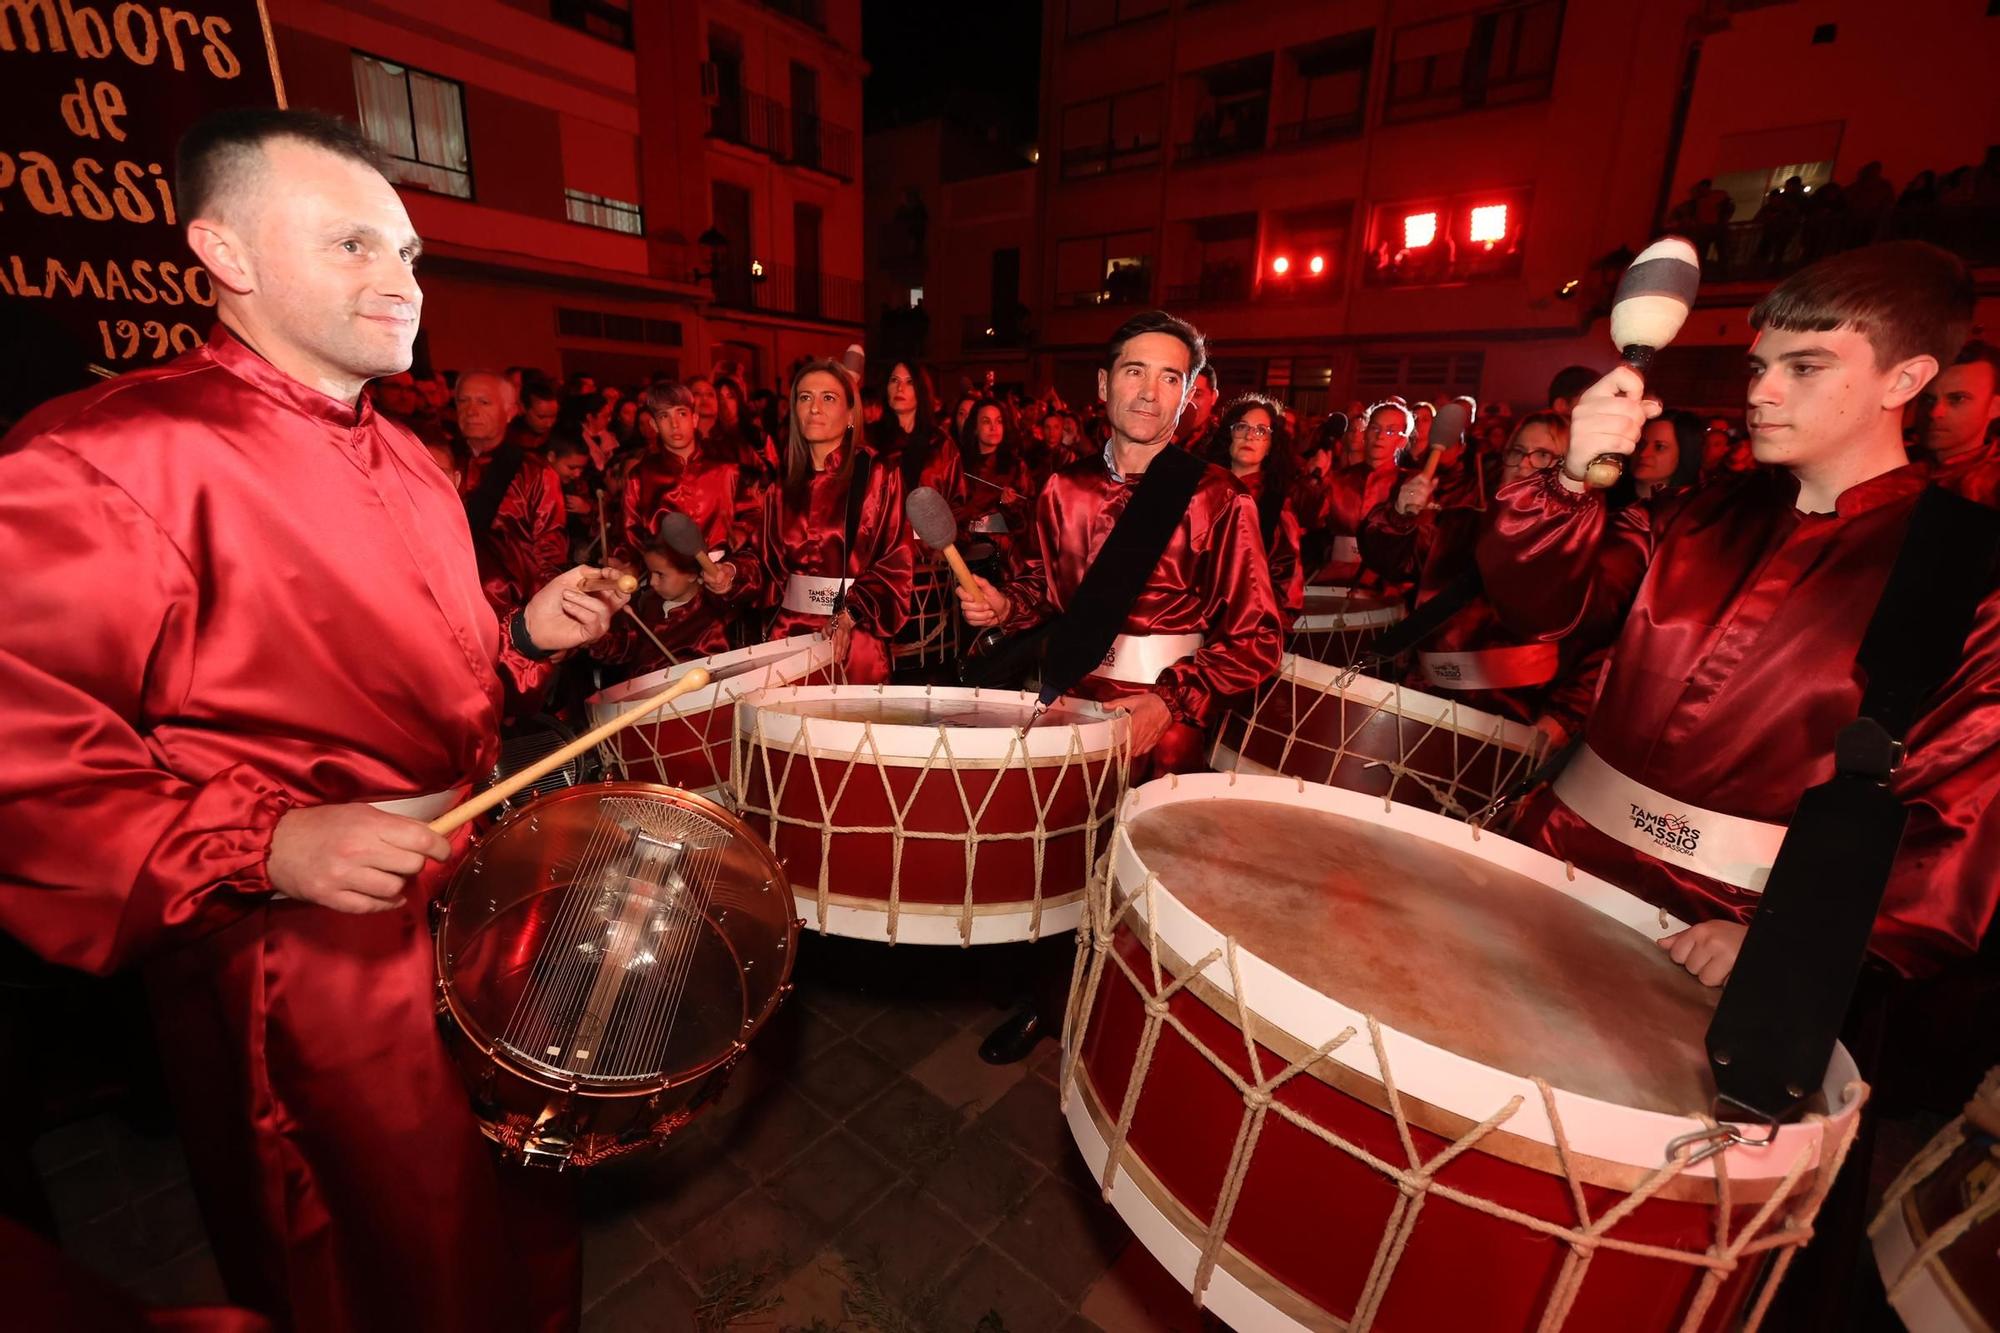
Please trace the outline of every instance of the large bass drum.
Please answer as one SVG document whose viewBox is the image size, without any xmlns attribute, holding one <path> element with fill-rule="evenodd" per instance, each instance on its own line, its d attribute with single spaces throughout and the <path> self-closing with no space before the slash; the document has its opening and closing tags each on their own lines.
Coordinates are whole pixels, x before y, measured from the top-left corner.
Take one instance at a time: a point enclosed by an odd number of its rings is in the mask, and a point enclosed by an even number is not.
<svg viewBox="0 0 2000 1333">
<path fill-rule="evenodd" d="M 1864 1095 L 1848 1055 L 1837 1047 L 1811 1115 L 1777 1129 L 1717 1127 L 1703 1036 L 1717 996 L 1668 960 L 1653 941 L 1679 925 L 1641 901 L 1528 848 L 1435 814 L 1289 778 L 1199 774 L 1152 782 L 1129 793 L 1110 849 L 1111 873 L 1094 884 L 1066 1038 L 1065 1111 L 1076 1141 L 1110 1201 L 1164 1266 L 1240 1333 L 1362 1327 L 1381 1333 L 1717 1333 L 1755 1323 L 1781 1255 L 1803 1243 L 1852 1136 Z"/>
<path fill-rule="evenodd" d="M 516 811 L 477 841 L 457 867 L 442 899 L 435 939 L 440 1019 L 485 1133 L 511 1157 L 533 1165 L 586 1166 L 662 1141 L 719 1094 L 727 1071 L 788 991 L 798 923 L 781 872 L 768 847 L 722 806 L 681 790 L 642 783 L 608 783 L 560 790 Z"/>
</svg>

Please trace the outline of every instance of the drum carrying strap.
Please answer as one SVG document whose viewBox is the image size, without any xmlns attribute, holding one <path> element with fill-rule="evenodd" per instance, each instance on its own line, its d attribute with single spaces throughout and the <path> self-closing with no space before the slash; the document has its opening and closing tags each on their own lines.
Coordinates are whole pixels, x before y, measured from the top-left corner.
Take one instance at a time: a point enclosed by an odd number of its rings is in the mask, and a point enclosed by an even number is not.
<svg viewBox="0 0 2000 1333">
<path fill-rule="evenodd" d="M 1173 535 L 1186 514 L 1209 464 L 1200 458 L 1174 446 L 1161 450 L 1146 468 L 1131 497 L 1085 573 L 1073 598 L 1052 632 L 1042 671 L 1041 704 L 1051 704 L 1100 666 L 1154 572 Z"/>
<path fill-rule="evenodd" d="M 475 538 L 482 539 L 489 533 L 508 490 L 527 462 L 525 450 L 510 442 L 503 442 L 495 450 L 477 484 L 464 500 L 469 527 Z"/>
<path fill-rule="evenodd" d="M 1855 658 L 1867 681 L 1858 715 L 1835 739 L 1835 776 L 1803 793 L 1706 1036 L 1719 1099 L 1718 1119 L 1732 1105 L 1773 1124 L 1789 1119 L 1819 1086 L 1847 1011 L 1905 827 L 1908 809 L 1889 789 L 1905 737 L 1923 707 L 1959 666 L 1979 606 L 2000 577 L 2000 514 L 1933 486 L 1920 496 L 1901 548 Z"/>
<path fill-rule="evenodd" d="M 843 547 L 841 551 L 841 582 L 833 600 L 829 617 L 838 616 L 845 608 L 845 597 L 852 580 L 849 570 L 858 534 L 859 523 L 870 477 L 873 453 L 856 442 L 846 499 Z"/>
<path fill-rule="evenodd" d="M 1417 607 L 1415 611 L 1387 631 L 1370 646 L 1363 657 L 1382 662 L 1392 661 L 1428 638 L 1483 592 L 1483 581 L 1475 564 L 1449 583 L 1438 593 Z"/>
</svg>

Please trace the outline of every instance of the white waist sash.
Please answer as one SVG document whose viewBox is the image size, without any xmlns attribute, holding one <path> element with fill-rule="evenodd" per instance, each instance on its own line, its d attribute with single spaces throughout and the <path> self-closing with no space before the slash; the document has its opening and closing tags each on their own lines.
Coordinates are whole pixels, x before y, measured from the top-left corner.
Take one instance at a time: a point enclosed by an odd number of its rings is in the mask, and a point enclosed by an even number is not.
<svg viewBox="0 0 2000 1333">
<path fill-rule="evenodd" d="M 1146 685 L 1155 683 L 1163 671 L 1202 648 L 1204 640 L 1201 634 L 1146 635 L 1120 634 L 1114 641 L 1099 667 L 1091 675 L 1127 683 Z"/>
<path fill-rule="evenodd" d="M 793 574 L 787 580 L 782 606 L 786 610 L 803 614 L 832 616 L 835 599 L 844 584 L 849 584 L 853 581 L 839 578 Z"/>
<path fill-rule="evenodd" d="M 1462 652 L 1420 652 L 1417 661 L 1427 682 L 1436 689 L 1460 691 L 1519 688 L 1544 684 L 1553 679 L 1558 668 L 1559 650 L 1552 642 Z"/>
<path fill-rule="evenodd" d="M 1005 513 L 999 510 L 993 510 L 974 519 L 969 525 L 968 530 L 975 533 L 990 535 L 1004 534 L 1010 531 Z"/>
<path fill-rule="evenodd" d="M 1587 746 L 1581 746 L 1554 783 L 1554 796 L 1601 833 L 1669 865 L 1683 868 L 1747 891 L 1761 893 L 1786 832 L 1784 826 L 1702 809 L 1650 788 L 1619 772 Z"/>
<path fill-rule="evenodd" d="M 1361 559 L 1361 553 L 1357 537 L 1350 535 L 1341 535 L 1333 537 L 1329 554 L 1329 559 L 1334 562 L 1347 563 L 1358 563 Z"/>
<path fill-rule="evenodd" d="M 453 788 L 424 795 L 368 802 L 374 808 L 389 813 L 425 822 L 434 819 L 457 805 L 461 789 Z"/>
</svg>

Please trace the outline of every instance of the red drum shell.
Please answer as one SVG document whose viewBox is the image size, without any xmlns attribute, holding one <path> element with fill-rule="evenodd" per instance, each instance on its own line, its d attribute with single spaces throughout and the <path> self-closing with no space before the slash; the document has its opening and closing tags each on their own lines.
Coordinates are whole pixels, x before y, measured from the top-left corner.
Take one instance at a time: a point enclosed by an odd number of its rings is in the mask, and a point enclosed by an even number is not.
<svg viewBox="0 0 2000 1333">
<path fill-rule="evenodd" d="M 1391 1107 L 1400 1104 L 1418 1160 L 1432 1161 L 1499 1107 L 1474 1115 L 1482 1096 L 1440 1095 L 1436 1080 L 1461 1058 L 1414 1059 L 1421 1044 L 1384 1026 L 1382 1053 L 1397 1083 L 1394 1095 L 1378 1077 L 1368 1020 L 1355 1015 L 1353 1044 L 1277 1082 L 1252 1144 L 1242 1136 L 1251 1112 L 1244 1092 L 1217 1064 L 1256 1084 L 1230 984 L 1252 999 L 1262 1080 L 1309 1058 L 1313 1048 L 1285 1028 L 1298 1019 L 1264 981 L 1257 938 L 1207 943 L 1214 934 L 1127 841 L 1135 811 L 1166 819 L 1181 801 L 1293 801 L 1441 841 L 1454 829 L 1460 849 L 1497 851 L 1504 867 L 1540 866 L 1548 891 L 1626 897 L 1602 883 L 1566 884 L 1554 860 L 1434 816 L 1284 779 L 1196 775 L 1134 789 L 1114 843 L 1112 884 L 1094 892 L 1089 927 L 1103 945 L 1102 966 L 1078 993 L 1065 1064 L 1066 1111 L 1080 1149 L 1142 1241 L 1185 1284 L 1191 1287 L 1236 1154 L 1250 1152 L 1204 1302 L 1237 1330 L 1320 1328 L 1353 1318 L 1403 1197 L 1394 1178 L 1356 1153 L 1397 1164 L 1407 1160 Z M 1380 1333 L 1514 1333 L 1537 1328 L 1572 1250 L 1566 1240 L 1435 1194 L 1426 1197 L 1374 1316 Z M 1577 1212 L 1533 1084 L 1490 1069 L 1482 1072 L 1526 1086 L 1522 1110 L 1435 1171 L 1435 1185 L 1571 1229 Z M 1676 1330 L 1696 1299 L 1704 1270 L 1691 1264 L 1604 1248 L 1592 1257 L 1563 1330 Z M 1576 1097 L 1556 1088 L 1579 1190 L 1592 1218 L 1605 1217 L 1663 1162 L 1650 1153 L 1601 1159 L 1582 1150 L 1616 1140 L 1666 1144 L 1651 1125 L 1695 1123 Z M 1839 1155 L 1859 1113 L 1851 1063 L 1837 1050 L 1827 1089 L 1838 1109 L 1822 1141 L 1813 1127 L 1795 1125 L 1761 1158 L 1730 1148 L 1731 1230 L 1749 1227 L 1791 1153 Z M 1716 1237 L 1718 1213 L 1713 1165 L 1691 1168 L 1636 1206 L 1610 1233 L 1621 1241 L 1701 1254 Z M 1746 1257 L 1709 1294 L 1700 1330 L 1730 1328 L 1752 1294 L 1763 1261 Z M 1808 1222 L 1824 1175 L 1810 1155 L 1788 1198 Z M 1168 937 L 1187 938 L 1191 919 L 1209 956 L 1184 959 Z M 1156 941 L 1162 969 L 1153 1006 L 1175 1021 L 1154 1023 L 1148 995 Z M 1108 1157 L 1128 1108 L 1130 1115 L 1113 1177 Z M 1143 1086 L 1132 1085 L 1154 1024 Z M 1287 886 L 1241 885 L 1243 891 L 1284 895 Z M 1145 928 L 1148 894 L 1161 929 Z M 1280 1106 L 1316 1128 L 1313 1133 L 1283 1117 Z M 1135 894 L 1134 908 L 1109 914 Z"/>
<path fill-rule="evenodd" d="M 794 888 L 803 917 L 826 933 L 918 943 L 974 943 L 1033 938 L 1073 926 L 1092 865 L 1104 848 L 1129 769 L 1123 717 L 1084 701 L 1063 701 L 1070 722 L 1046 721 L 1023 734 L 1013 727 L 869 724 L 824 715 L 857 700 L 899 705 L 984 701 L 1029 718 L 1035 696 L 1007 691 L 891 686 L 829 686 L 767 691 L 742 701 L 734 789 L 746 822 L 769 839 Z"/>
</svg>

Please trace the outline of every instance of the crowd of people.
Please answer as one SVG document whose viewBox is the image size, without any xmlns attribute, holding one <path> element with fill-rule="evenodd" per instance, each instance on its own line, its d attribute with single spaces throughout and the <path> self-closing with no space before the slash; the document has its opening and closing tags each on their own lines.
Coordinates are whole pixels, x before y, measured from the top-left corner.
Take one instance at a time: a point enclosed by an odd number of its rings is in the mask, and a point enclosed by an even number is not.
<svg viewBox="0 0 2000 1333">
<path fill-rule="evenodd" d="M 577 1227 L 567 1180 L 500 1169 L 436 1031 L 436 963 L 425 911 L 474 835 L 427 825 L 494 767 L 507 719 L 578 706 L 578 689 L 764 638 L 823 634 L 848 682 L 885 681 L 931 554 L 914 539 L 904 501 L 928 486 L 989 550 L 955 609 L 983 643 L 1046 630 L 1042 693 L 1077 693 L 1126 712 L 1136 779 L 1202 767 L 1222 715 L 1275 677 L 1312 583 L 1450 609 L 1398 678 L 1516 719 L 1574 747 L 1560 777 L 1524 798 L 1512 834 L 1693 924 L 1659 943 L 1705 985 L 1728 980 L 1767 888 L 1805 905 L 1838 886 L 1788 882 L 1783 856 L 1804 790 L 1859 763 L 1906 815 L 1883 882 L 1845 886 L 1880 903 L 1848 1035 L 1864 1076 L 1894 1090 L 1897 1060 L 1935 1070 L 1978 1055 L 1998 1030 L 1963 993 L 1886 1045 L 1880 1031 L 1917 983 L 1991 966 L 2000 878 L 2000 591 L 1966 553 L 1908 540 L 1922 525 L 1996 504 L 2000 358 L 1971 332 L 1973 283 L 1960 259 L 1916 241 L 1863 247 L 1790 276 L 1753 309 L 1743 425 L 1651 399 L 1631 366 L 1566 368 L 1531 411 L 1407 393 L 1313 417 L 1218 376 L 1200 333 L 1166 311 L 1140 313 L 1109 333 L 1089 403 L 938 381 L 924 366 L 849 349 L 792 366 L 780 391 L 747 384 L 738 365 L 626 387 L 514 368 L 409 378 L 422 302 L 414 227 L 369 143 L 350 125 L 306 111 L 232 111 L 203 121 L 182 144 L 177 183 L 190 247 L 216 280 L 218 324 L 202 349 L 34 409 L 0 445 L 0 556 L 18 570 L 0 626 L 0 929 L 49 962 L 100 972 L 145 967 L 190 1165 L 230 1296 L 290 1328 L 569 1328 L 577 1320 Z M 1795 1265 L 1784 1295 L 1837 1301 L 1859 1266 L 1864 1169 L 1849 1166 L 1821 1214 L 1826 1270 Z M 1941 661 L 1902 662 L 1929 635 L 1877 636 L 1877 607 L 1893 585 L 1955 629 Z M 1050 1024 L 1047 985 L 993 1037 L 993 1058 L 1018 1057 Z M 1856 760 L 1844 738 L 1872 718 L 1888 744 Z M 1915 690 L 1876 715 L 1875 671 Z M 1056 940 L 1040 981 L 1066 980 L 1070 947 Z M 602 579 L 609 566 L 646 580 L 635 601 Z M 1626 460 L 1616 486 L 1588 484 L 1606 456 Z M 1909 550 L 1931 563 L 1892 585 Z"/>
</svg>

